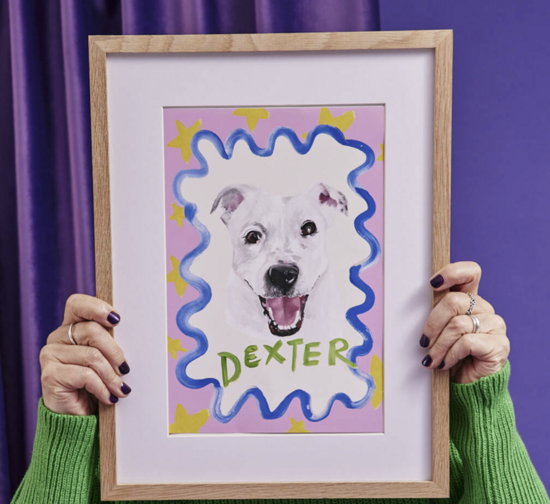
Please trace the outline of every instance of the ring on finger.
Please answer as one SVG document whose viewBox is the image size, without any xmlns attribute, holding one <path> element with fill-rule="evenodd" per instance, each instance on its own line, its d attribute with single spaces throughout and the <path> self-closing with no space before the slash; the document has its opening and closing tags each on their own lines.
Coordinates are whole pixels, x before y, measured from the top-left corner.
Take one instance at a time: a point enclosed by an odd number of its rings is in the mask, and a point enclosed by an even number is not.
<svg viewBox="0 0 550 504">
<path fill-rule="evenodd" d="M 74 322 L 70 324 L 68 331 L 68 335 L 70 340 L 74 345 L 78 345 L 78 344 L 75 340 L 72 332 L 73 326 L 78 322 Z"/>
<path fill-rule="evenodd" d="M 476 299 L 474 295 L 469 292 L 466 292 L 466 293 L 470 298 L 470 305 L 468 310 L 466 313 L 466 315 L 471 316 L 472 313 L 476 303 Z"/>
<path fill-rule="evenodd" d="M 473 328 L 472 333 L 476 333 L 480 332 L 481 328 L 480 320 L 479 319 L 476 315 L 470 314 L 469 315 L 470 319 L 471 318 L 473 324 Z"/>
</svg>

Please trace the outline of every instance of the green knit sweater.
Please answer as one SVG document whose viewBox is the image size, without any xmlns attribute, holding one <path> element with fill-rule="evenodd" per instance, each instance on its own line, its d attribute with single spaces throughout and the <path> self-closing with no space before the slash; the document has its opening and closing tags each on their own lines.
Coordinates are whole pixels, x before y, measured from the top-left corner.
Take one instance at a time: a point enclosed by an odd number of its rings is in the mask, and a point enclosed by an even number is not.
<svg viewBox="0 0 550 504">
<path fill-rule="evenodd" d="M 450 465 L 451 497 L 447 499 L 368 499 L 369 504 L 410 504 L 449 503 L 472 504 L 494 503 L 527 504 L 549 503 L 548 495 L 531 462 L 516 428 L 513 406 L 508 390 L 510 367 L 509 362 L 501 371 L 490 377 L 484 378 L 473 384 L 462 385 L 450 383 L 450 412 L 451 424 Z M 87 504 L 100 502 L 98 420 L 96 416 L 81 417 L 55 414 L 47 409 L 40 400 L 37 430 L 31 464 L 11 504 Z M 257 501 L 266 504 L 278 501 Z"/>
</svg>

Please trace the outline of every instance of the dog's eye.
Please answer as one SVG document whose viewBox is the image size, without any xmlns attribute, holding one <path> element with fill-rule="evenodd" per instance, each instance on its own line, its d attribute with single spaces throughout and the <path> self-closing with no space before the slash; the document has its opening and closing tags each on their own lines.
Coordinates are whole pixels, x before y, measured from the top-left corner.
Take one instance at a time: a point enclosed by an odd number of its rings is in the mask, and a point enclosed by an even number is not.
<svg viewBox="0 0 550 504">
<path fill-rule="evenodd" d="M 261 238 L 262 234 L 256 231 L 249 231 L 245 237 L 246 244 L 247 243 L 252 244 L 256 244 Z"/>
<path fill-rule="evenodd" d="M 317 232 L 317 228 L 315 223 L 311 221 L 306 221 L 302 226 L 301 228 L 302 236 L 307 236 L 315 234 Z"/>
</svg>

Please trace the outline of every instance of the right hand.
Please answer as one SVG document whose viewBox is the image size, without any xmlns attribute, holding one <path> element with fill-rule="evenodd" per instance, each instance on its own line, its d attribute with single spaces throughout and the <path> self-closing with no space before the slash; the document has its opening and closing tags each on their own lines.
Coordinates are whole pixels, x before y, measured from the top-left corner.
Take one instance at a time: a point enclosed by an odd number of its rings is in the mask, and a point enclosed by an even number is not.
<svg viewBox="0 0 550 504">
<path fill-rule="evenodd" d="M 129 368 L 121 349 L 107 330 L 118 324 L 120 317 L 109 304 L 94 297 L 74 293 L 66 302 L 63 324 L 50 334 L 40 354 L 42 391 L 44 405 L 54 413 L 74 415 L 89 415 L 97 412 L 97 401 L 110 405 L 127 396 L 131 390 L 121 377 L 129 372 Z M 73 322 L 72 334 L 77 346 L 69 340 L 68 329 Z"/>
</svg>

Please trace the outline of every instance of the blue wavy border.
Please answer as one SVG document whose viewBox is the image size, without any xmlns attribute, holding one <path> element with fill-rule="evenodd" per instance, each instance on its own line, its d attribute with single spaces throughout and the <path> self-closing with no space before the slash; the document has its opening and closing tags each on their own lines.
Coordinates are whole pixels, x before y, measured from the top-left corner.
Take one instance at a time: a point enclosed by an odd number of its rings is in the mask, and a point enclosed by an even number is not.
<svg viewBox="0 0 550 504">
<path fill-rule="evenodd" d="M 357 357 L 368 354 L 372 348 L 373 342 L 371 333 L 358 317 L 372 308 L 375 298 L 372 288 L 360 279 L 360 273 L 377 262 L 381 253 L 380 243 L 365 227 L 365 223 L 376 213 L 375 199 L 357 183 L 359 175 L 371 168 L 376 160 L 372 149 L 362 142 L 346 139 L 340 129 L 326 125 L 318 125 L 310 131 L 303 143 L 292 129 L 285 127 L 276 128 L 270 135 L 265 148 L 258 147 L 250 134 L 242 129 L 234 130 L 229 136 L 225 145 L 215 133 L 204 129 L 196 133 L 191 140 L 192 153 L 199 162 L 200 168 L 180 171 L 174 178 L 172 189 L 177 202 L 184 207 L 186 220 L 198 230 L 200 237 L 200 244 L 185 256 L 181 262 L 179 270 L 181 277 L 199 292 L 198 298 L 182 306 L 176 317 L 178 328 L 185 334 L 195 339 L 197 343 L 196 348 L 180 357 L 176 367 L 176 375 L 181 384 L 194 390 L 212 384 L 214 388 L 211 411 L 216 420 L 226 423 L 233 419 L 249 397 L 255 397 L 263 419 L 279 419 L 286 411 L 293 399 L 297 397 L 300 401 L 304 416 L 310 421 L 321 421 L 329 415 L 335 400 L 341 401 L 347 408 L 360 408 L 369 401 L 375 389 L 373 377 L 357 369 L 349 368 L 352 373 L 367 383 L 368 391 L 362 399 L 354 402 L 345 393 L 338 393 L 331 397 L 324 412 L 315 416 L 310 409 L 310 394 L 300 389 L 292 391 L 272 412 L 262 391 L 256 387 L 246 390 L 226 416 L 221 411 L 222 387 L 216 378 L 194 380 L 185 373 L 189 363 L 203 355 L 208 350 L 208 340 L 203 332 L 189 323 L 189 318 L 206 307 L 211 299 L 211 289 L 207 282 L 189 271 L 191 264 L 210 244 L 210 232 L 196 217 L 197 205 L 184 199 L 179 192 L 183 179 L 205 177 L 208 173 L 208 164 L 197 146 L 203 138 L 210 141 L 223 159 L 231 159 L 236 143 L 241 140 L 245 141 L 253 154 L 262 157 L 272 156 L 278 137 L 286 137 L 297 153 L 303 155 L 309 152 L 317 136 L 321 134 L 329 135 L 340 144 L 358 149 L 365 154 L 365 162 L 348 174 L 348 185 L 367 203 L 368 208 L 354 220 L 355 231 L 370 245 L 370 255 L 362 262 L 350 268 L 350 282 L 366 295 L 363 303 L 347 310 L 346 317 L 351 326 L 363 336 L 363 343 L 348 350 L 347 358 L 355 364 Z"/>
</svg>

